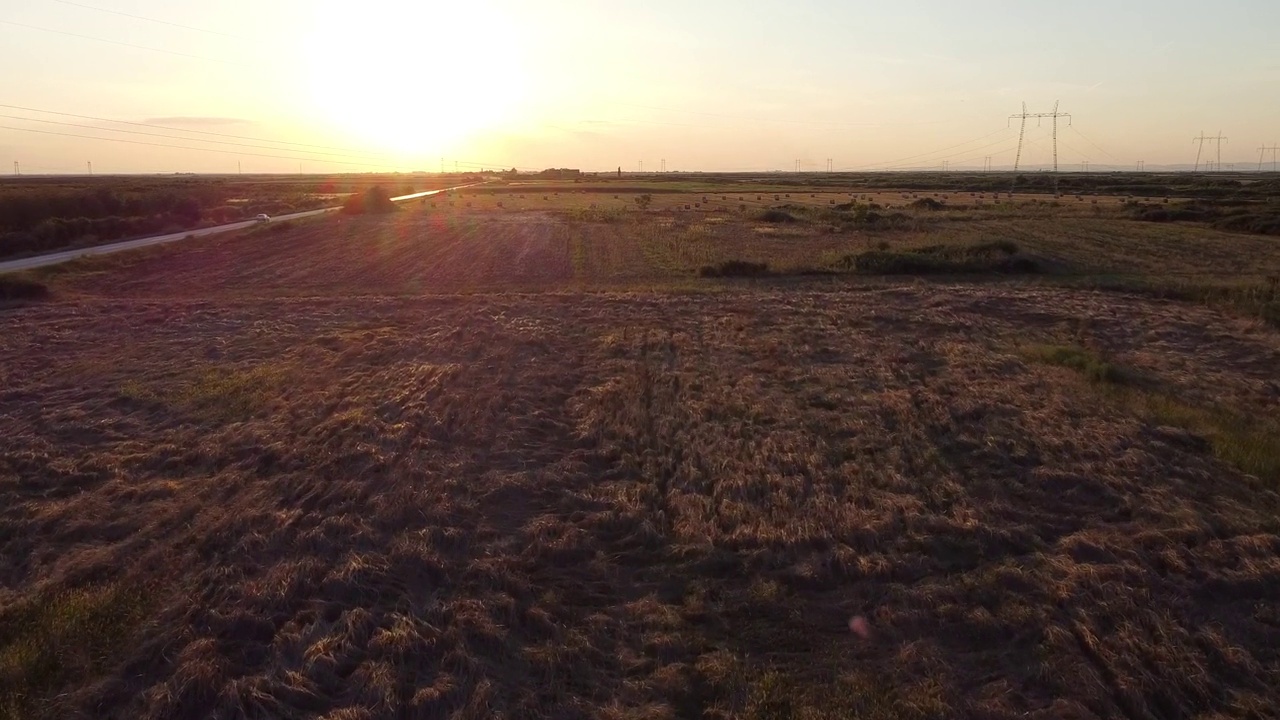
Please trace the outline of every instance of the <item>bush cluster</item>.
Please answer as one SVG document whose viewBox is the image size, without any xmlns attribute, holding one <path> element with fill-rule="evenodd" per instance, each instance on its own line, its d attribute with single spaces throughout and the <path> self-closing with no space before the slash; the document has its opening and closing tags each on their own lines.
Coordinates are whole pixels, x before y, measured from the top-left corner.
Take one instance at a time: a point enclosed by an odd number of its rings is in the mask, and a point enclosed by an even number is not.
<svg viewBox="0 0 1280 720">
<path fill-rule="evenodd" d="M 731 260 L 714 265 L 703 266 L 699 271 L 699 276 L 706 278 L 742 277 L 761 277 L 768 276 L 770 272 L 768 264 L 737 260 Z"/>
<path fill-rule="evenodd" d="M 1016 244 L 1008 241 L 997 241 L 965 246 L 934 245 L 901 251 L 879 249 L 847 256 L 841 261 L 844 266 L 862 273 L 881 275 L 905 274 L 910 275 L 991 273 L 1038 273 L 1044 270 L 1035 259 L 1020 253 Z"/>
<path fill-rule="evenodd" d="M 347 214 L 377 214 L 393 212 L 396 205 L 391 201 L 389 193 L 383 187 L 374 186 L 364 192 L 351 195 L 344 204 L 343 212 Z"/>
</svg>

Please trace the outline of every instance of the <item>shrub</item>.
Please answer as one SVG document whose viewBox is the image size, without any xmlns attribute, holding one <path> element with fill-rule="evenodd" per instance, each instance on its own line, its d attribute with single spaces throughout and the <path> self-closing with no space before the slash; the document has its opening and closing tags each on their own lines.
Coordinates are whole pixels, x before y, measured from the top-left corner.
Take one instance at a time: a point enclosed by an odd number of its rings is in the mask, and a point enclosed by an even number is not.
<svg viewBox="0 0 1280 720">
<path fill-rule="evenodd" d="M 395 203 L 391 202 L 389 194 L 385 189 L 376 186 L 368 189 L 362 194 L 354 194 L 348 198 L 343 207 L 343 212 L 347 214 L 377 214 L 393 212 L 395 208 Z"/>
<path fill-rule="evenodd" d="M 0 275 L 0 301 L 25 300 L 34 300 L 46 298 L 49 293 L 47 286 L 37 281 L 18 275 Z"/>
<path fill-rule="evenodd" d="M 798 221 L 795 216 L 785 210 L 774 208 L 763 211 L 755 218 L 760 221 L 772 223 L 792 223 Z"/>
<path fill-rule="evenodd" d="M 856 211 L 855 219 L 866 224 L 870 230 L 902 230 L 909 229 L 913 226 L 915 221 L 909 216 L 900 212 L 894 212 L 887 215 L 875 212 L 870 208 L 859 207 Z"/>
<path fill-rule="evenodd" d="M 1280 214 L 1245 213 L 1226 217 L 1213 223 L 1213 227 L 1224 230 L 1271 235 L 1280 235 Z"/>
<path fill-rule="evenodd" d="M 703 266 L 699 271 L 699 276 L 705 278 L 728 277 L 762 277 L 770 274 L 768 264 L 737 260 L 729 260 L 716 265 Z"/>
</svg>

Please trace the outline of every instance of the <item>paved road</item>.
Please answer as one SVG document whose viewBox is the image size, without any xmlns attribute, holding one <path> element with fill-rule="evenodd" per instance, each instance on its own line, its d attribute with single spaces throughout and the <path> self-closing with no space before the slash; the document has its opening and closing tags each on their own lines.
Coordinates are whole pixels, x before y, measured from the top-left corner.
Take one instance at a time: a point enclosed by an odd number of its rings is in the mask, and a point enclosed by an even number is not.
<svg viewBox="0 0 1280 720">
<path fill-rule="evenodd" d="M 56 264 L 82 257 L 108 254 L 178 241 L 192 237 L 200 237 L 253 227 L 257 222 L 251 220 L 204 228 L 84 248 L 70 250 L 4 262 L 0 262 L 0 273 L 19 271 Z M 334 207 L 276 216 L 272 218 L 273 223 L 315 216 L 336 211 L 341 208 Z M 476 183 L 407 195 L 391 198 L 396 202 L 408 201 L 473 186 Z"/>
</svg>

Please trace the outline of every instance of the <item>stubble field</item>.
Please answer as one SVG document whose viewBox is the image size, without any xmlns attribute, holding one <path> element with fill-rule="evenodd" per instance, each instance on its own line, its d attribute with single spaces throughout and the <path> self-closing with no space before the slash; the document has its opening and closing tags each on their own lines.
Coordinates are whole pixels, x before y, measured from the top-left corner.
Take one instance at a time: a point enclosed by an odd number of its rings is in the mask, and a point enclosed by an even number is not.
<svg viewBox="0 0 1280 720">
<path fill-rule="evenodd" d="M 700 267 L 735 260 L 765 263 L 781 274 L 830 273 L 850 256 L 880 248 L 895 252 L 940 245 L 957 247 L 1007 241 L 1037 258 L 1055 279 L 1090 286 L 1133 285 L 1135 289 L 1228 290 L 1275 296 L 1274 278 L 1280 276 L 1280 245 L 1272 237 L 1218 230 L 1194 224 L 1144 223 L 1127 219 L 1114 207 L 1053 203 L 1043 196 L 1021 196 L 1013 203 L 979 205 L 955 194 L 935 193 L 951 204 L 945 213 L 901 207 L 891 227 L 852 225 L 832 220 L 826 200 L 781 200 L 797 217 L 787 222 L 761 221 L 761 207 L 693 208 L 703 194 L 654 195 L 652 210 L 636 211 L 631 194 L 607 207 L 592 194 L 538 195 L 530 208 L 513 207 L 510 199 L 475 193 L 413 203 L 391 218 L 341 217 L 299 222 L 188 245 L 179 252 L 161 251 L 125 262 L 99 261 L 76 274 L 69 293 L 121 297 L 359 295 L 641 289 L 708 286 L 696 280 Z M 876 194 L 845 195 L 864 205 Z"/>
<path fill-rule="evenodd" d="M 190 717 L 1043 718 L 1272 717 L 1280 700 L 1280 471 L 1270 444 L 1280 403 L 1280 334 L 1260 321 L 1206 306 L 1033 283 L 860 282 L 841 277 L 696 285 L 699 265 L 742 257 L 800 269 L 875 243 L 964 242 L 1000 228 L 1059 262 L 1144 263 L 1156 250 L 1190 265 L 1199 243 L 1247 265 L 1200 228 L 1105 225 L 1088 215 L 1056 217 L 1054 234 L 1036 217 L 988 217 L 873 236 L 669 213 L 640 223 L 548 211 L 437 207 L 192 243 L 50 276 L 54 299 L 0 313 L 0 710 L 14 717 Z M 1255 246 L 1251 272 L 1265 273 L 1276 252 L 1260 238 L 1220 234 Z M 849 632 L 852 616 L 869 619 L 870 639 Z"/>
</svg>

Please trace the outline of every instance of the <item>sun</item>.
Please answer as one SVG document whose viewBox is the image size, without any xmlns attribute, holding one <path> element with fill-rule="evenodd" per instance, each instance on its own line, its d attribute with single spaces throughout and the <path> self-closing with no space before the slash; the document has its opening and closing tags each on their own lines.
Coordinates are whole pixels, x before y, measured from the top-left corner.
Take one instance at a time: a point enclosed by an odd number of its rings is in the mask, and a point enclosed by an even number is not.
<svg viewBox="0 0 1280 720">
<path fill-rule="evenodd" d="M 325 122 L 364 144 L 392 153 L 410 156 L 448 152 L 474 137 L 512 121 L 526 96 L 527 84 L 522 72 L 512 20 L 482 2 L 358 2 L 326 0 L 315 4 L 309 16 L 304 50 L 310 103 Z"/>
</svg>

